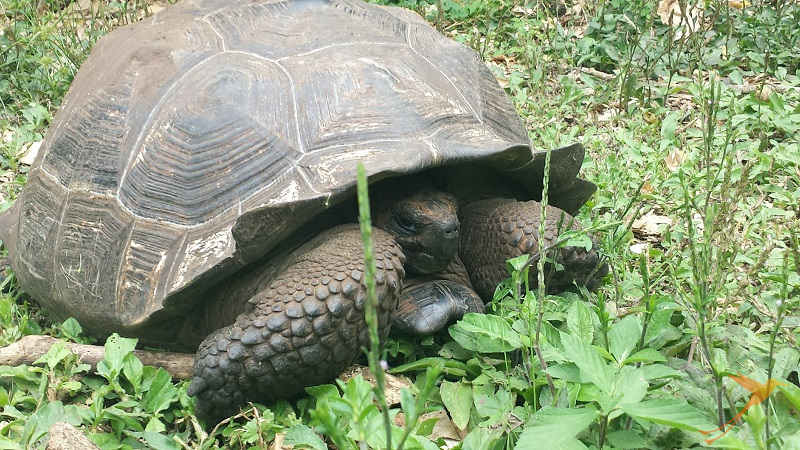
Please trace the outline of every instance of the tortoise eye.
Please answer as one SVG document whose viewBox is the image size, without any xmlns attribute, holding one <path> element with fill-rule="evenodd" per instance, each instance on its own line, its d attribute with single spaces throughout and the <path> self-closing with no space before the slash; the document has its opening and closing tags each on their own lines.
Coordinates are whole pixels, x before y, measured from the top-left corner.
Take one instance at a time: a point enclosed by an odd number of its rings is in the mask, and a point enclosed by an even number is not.
<svg viewBox="0 0 800 450">
<path fill-rule="evenodd" d="M 416 233 L 416 225 L 411 219 L 404 215 L 399 214 L 395 216 L 395 221 L 398 226 L 404 231 L 411 233 Z"/>
</svg>

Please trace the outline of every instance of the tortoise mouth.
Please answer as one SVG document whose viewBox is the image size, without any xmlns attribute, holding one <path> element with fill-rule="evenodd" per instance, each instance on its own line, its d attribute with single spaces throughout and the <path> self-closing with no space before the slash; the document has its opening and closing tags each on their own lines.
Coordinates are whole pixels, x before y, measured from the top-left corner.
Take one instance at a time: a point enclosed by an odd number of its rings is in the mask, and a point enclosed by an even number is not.
<svg viewBox="0 0 800 450">
<path fill-rule="evenodd" d="M 425 251 L 418 251 L 414 252 L 406 252 L 407 260 L 406 264 L 411 271 L 418 274 L 431 274 L 442 270 L 446 267 L 448 262 L 444 261 Z"/>
<path fill-rule="evenodd" d="M 441 236 L 435 246 L 426 246 L 414 245 L 403 248 L 406 255 L 406 266 L 411 272 L 419 274 L 430 274 L 439 272 L 445 269 L 458 252 L 459 238 L 441 238 Z"/>
</svg>

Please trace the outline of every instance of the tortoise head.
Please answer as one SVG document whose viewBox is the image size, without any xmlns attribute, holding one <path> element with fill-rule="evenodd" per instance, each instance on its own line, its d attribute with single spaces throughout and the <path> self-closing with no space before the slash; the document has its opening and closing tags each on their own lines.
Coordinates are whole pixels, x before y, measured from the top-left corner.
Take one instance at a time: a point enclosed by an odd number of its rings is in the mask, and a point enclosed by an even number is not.
<svg viewBox="0 0 800 450">
<path fill-rule="evenodd" d="M 444 270 L 459 250 L 459 226 L 457 200 L 453 195 L 439 191 L 425 189 L 416 192 L 397 201 L 376 217 L 376 225 L 393 235 L 406 255 L 406 268 L 416 274 L 429 274 Z"/>
</svg>

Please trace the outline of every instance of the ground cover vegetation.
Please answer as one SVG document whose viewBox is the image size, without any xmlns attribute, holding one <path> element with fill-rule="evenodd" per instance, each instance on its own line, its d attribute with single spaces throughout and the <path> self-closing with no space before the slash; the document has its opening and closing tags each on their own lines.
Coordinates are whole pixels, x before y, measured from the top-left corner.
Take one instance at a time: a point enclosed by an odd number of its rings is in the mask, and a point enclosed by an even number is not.
<svg viewBox="0 0 800 450">
<path fill-rule="evenodd" d="M 491 303 L 492 315 L 469 315 L 445 332 L 426 338 L 395 337 L 369 351 L 370 368 L 381 376 L 381 362 L 412 380 L 396 405 L 361 377 L 308 389 L 308 397 L 293 402 L 249 406 L 211 430 L 195 418 L 186 382 L 173 381 L 165 370 L 143 366 L 131 352 L 136 341 L 115 336 L 106 341 L 106 357 L 94 374 L 61 344 L 31 366 L 0 366 L 0 449 L 42 448 L 50 425 L 61 420 L 79 427 L 101 448 L 329 448 L 517 449 L 548 448 L 800 448 L 800 388 L 798 382 L 800 323 L 800 78 L 800 3 L 793 0 L 680 0 L 522 1 L 500 0 L 381 1 L 416 10 L 445 34 L 477 50 L 513 100 L 536 148 L 553 148 L 579 140 L 588 148 L 583 174 L 600 188 L 578 217 L 599 242 L 610 273 L 601 289 L 550 295 L 524 281 L 531 268 L 525 258 L 509 261 L 509 280 L 499 286 Z M 111 29 L 140 19 L 166 5 L 143 1 L 0 0 L 0 210 L 8 208 L 23 187 L 31 158 L 76 71 L 96 40 Z M 20 288 L 9 270 L 0 282 L 0 347 L 29 334 L 51 334 L 65 342 L 92 343 L 74 319 L 54 323 Z M 565 233 L 561 243 L 587 244 L 586 235 Z"/>
</svg>

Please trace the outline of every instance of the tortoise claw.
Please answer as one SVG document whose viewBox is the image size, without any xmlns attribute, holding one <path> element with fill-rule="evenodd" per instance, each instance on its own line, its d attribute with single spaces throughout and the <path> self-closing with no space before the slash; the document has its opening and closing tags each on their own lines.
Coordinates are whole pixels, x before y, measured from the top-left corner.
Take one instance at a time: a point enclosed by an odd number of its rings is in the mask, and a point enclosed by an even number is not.
<svg viewBox="0 0 800 450">
<path fill-rule="evenodd" d="M 484 312 L 484 305 L 480 297 L 470 288 L 454 281 L 444 280 L 436 280 L 416 285 L 405 289 L 400 296 L 399 307 L 392 317 L 394 329 L 410 334 L 419 335 L 429 335 L 441 330 L 449 324 L 461 318 L 466 312 Z"/>
</svg>

